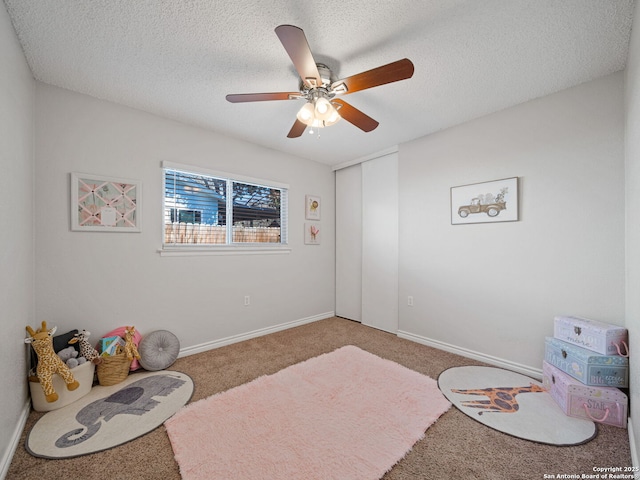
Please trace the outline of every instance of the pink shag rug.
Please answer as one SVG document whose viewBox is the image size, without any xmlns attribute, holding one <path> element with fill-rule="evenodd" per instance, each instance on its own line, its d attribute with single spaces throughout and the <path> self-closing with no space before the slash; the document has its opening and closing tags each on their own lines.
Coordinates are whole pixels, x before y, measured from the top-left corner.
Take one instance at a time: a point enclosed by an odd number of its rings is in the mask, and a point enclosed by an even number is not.
<svg viewBox="0 0 640 480">
<path fill-rule="evenodd" d="M 451 405 L 439 390 L 435 380 L 407 368 L 364 351 L 354 346 L 345 346 L 333 352 L 321 355 L 184 407 L 165 423 L 183 480 L 227 480 L 231 479 L 306 480 L 378 480 L 399 461 Z"/>
</svg>

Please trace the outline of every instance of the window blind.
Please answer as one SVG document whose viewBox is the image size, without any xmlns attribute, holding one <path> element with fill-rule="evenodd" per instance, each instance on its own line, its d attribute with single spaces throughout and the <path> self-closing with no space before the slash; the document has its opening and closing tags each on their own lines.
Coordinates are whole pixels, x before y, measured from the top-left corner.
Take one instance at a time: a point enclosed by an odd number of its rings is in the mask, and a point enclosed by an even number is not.
<svg viewBox="0 0 640 480">
<path fill-rule="evenodd" d="M 243 181 L 172 168 L 164 168 L 164 211 L 165 245 L 180 245 L 184 244 L 217 245 L 265 243 L 287 243 L 287 188 Z"/>
</svg>

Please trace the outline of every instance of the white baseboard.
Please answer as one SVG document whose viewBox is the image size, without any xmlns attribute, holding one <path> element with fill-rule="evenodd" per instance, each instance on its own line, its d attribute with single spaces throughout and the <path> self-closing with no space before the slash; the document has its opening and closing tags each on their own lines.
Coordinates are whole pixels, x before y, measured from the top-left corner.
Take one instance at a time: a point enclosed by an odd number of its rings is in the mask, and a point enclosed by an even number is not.
<svg viewBox="0 0 640 480">
<path fill-rule="evenodd" d="M 631 421 L 631 417 L 629 417 L 628 422 L 628 432 L 630 449 L 632 464 L 631 466 L 636 467 L 640 467 L 640 465 L 638 461 L 637 448 L 635 441 L 635 438 L 633 428 L 633 422 Z M 634 478 L 640 478 L 637 472 Z"/>
<path fill-rule="evenodd" d="M 28 399 L 23 408 L 13 433 L 11 437 L 11 441 L 0 462 L 0 480 L 4 480 L 8 472 L 12 459 L 19 444 L 21 436 L 26 424 L 31 408 L 31 401 Z"/>
<path fill-rule="evenodd" d="M 237 335 L 232 336 L 217 340 L 180 349 L 178 357 L 188 356 L 243 341 L 273 333 L 310 323 L 335 316 L 335 312 L 324 313 L 285 323 Z"/>
<path fill-rule="evenodd" d="M 534 368 L 492 356 L 470 350 L 443 342 L 431 339 L 411 333 L 403 331 L 398 331 L 396 336 L 406 339 L 425 345 L 452 353 L 468 358 L 470 358 L 513 371 L 526 375 L 539 380 L 542 380 L 542 369 Z"/>
</svg>

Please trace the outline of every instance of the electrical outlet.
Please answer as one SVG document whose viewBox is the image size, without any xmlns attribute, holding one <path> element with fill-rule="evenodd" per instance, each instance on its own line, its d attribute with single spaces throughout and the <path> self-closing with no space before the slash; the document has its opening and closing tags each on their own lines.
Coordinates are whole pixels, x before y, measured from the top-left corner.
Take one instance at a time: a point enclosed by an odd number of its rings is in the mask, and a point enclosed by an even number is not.
<svg viewBox="0 0 640 480">
<path fill-rule="evenodd" d="M 245 296 L 244 297 L 244 306 L 249 306 L 250 304 L 250 297 L 251 296 L 247 295 Z"/>
<path fill-rule="evenodd" d="M 407 305 L 412 307 L 413 305 L 414 307 L 414 300 L 413 296 L 408 296 Z"/>
</svg>

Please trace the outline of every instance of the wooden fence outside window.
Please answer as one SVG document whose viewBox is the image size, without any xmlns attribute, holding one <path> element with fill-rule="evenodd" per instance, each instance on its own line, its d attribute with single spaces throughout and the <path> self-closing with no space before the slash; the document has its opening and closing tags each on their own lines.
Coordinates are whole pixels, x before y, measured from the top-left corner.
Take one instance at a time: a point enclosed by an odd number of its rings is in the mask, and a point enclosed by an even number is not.
<svg viewBox="0 0 640 480">
<path fill-rule="evenodd" d="M 167 223 L 165 226 L 165 244 L 226 244 L 226 226 L 199 224 L 177 223 Z M 233 226 L 233 243 L 280 243 L 280 227 L 255 227 Z"/>
</svg>

